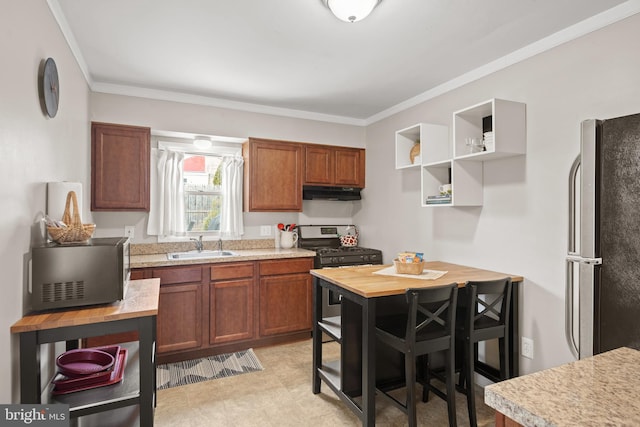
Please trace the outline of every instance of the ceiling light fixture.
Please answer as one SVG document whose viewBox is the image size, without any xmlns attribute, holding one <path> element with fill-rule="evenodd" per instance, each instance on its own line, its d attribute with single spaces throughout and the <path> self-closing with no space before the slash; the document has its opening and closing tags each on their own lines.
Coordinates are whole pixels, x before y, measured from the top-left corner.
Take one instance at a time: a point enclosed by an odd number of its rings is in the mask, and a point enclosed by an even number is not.
<svg viewBox="0 0 640 427">
<path fill-rule="evenodd" d="M 339 19 L 346 22 L 351 22 L 351 23 L 359 21 L 367 17 L 372 11 L 382 0 L 322 0 L 326 7 L 328 7 L 335 16 Z"/>
<path fill-rule="evenodd" d="M 193 141 L 194 146 L 201 149 L 209 148 L 213 145 L 212 144 L 211 140 L 205 139 L 197 139 Z"/>
</svg>

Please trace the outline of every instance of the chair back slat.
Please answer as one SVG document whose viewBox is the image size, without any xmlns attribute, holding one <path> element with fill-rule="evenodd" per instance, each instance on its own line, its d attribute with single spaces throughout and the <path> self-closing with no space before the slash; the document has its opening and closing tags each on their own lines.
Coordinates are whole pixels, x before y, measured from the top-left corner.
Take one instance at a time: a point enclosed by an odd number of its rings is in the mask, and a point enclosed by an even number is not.
<svg viewBox="0 0 640 427">
<path fill-rule="evenodd" d="M 457 292 L 458 290 L 456 282 L 452 284 L 429 288 L 415 288 L 407 289 L 405 294 L 409 307 L 409 315 L 408 319 L 405 339 L 409 342 L 415 342 L 415 337 L 422 331 L 428 330 L 430 334 L 453 335 L 455 328 L 455 309 L 457 301 Z"/>
<path fill-rule="evenodd" d="M 470 312 L 468 318 L 468 324 L 464 324 L 467 330 L 473 330 L 479 328 L 482 323 L 505 326 L 509 314 L 511 295 L 511 277 L 488 281 L 470 281 L 466 283 L 465 289 L 467 293 L 467 301 Z"/>
</svg>

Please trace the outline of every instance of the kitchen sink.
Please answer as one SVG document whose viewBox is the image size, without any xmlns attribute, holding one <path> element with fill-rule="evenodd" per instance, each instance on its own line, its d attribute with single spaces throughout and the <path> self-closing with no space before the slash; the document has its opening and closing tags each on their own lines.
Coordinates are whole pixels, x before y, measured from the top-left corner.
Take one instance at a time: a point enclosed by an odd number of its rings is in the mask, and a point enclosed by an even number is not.
<svg viewBox="0 0 640 427">
<path fill-rule="evenodd" d="M 169 260 L 201 259 L 211 258 L 230 257 L 239 255 L 236 252 L 224 250 L 223 251 L 215 250 L 204 250 L 200 251 L 194 250 L 192 251 L 182 252 L 168 253 L 167 256 Z"/>
</svg>

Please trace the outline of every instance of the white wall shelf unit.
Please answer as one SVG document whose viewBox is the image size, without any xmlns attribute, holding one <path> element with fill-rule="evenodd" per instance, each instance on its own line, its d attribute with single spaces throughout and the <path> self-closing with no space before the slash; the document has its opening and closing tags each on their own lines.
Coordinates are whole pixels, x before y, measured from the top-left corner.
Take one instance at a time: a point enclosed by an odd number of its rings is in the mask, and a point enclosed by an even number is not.
<svg viewBox="0 0 640 427">
<path fill-rule="evenodd" d="M 483 202 L 483 162 L 513 156 L 524 155 L 526 151 L 526 106 L 522 103 L 498 99 L 494 98 L 453 113 L 453 129 L 452 142 L 448 137 L 448 130 L 447 126 L 420 123 L 396 132 L 396 170 L 421 166 L 421 194 L 423 207 L 472 206 L 481 206 Z M 440 186 L 451 183 L 452 193 L 450 201 L 443 203 L 427 203 L 427 197 L 440 195 Z M 409 154 L 411 149 L 419 139 L 421 143 L 421 158 L 412 163 Z M 472 152 L 467 142 L 473 137 L 482 145 L 483 151 Z"/>
<path fill-rule="evenodd" d="M 451 148 L 449 141 L 449 130 L 447 126 L 424 123 L 420 123 L 404 129 L 396 131 L 395 145 L 396 169 L 401 169 L 419 167 L 423 164 L 442 161 L 450 159 L 452 155 Z M 420 141 L 420 155 L 414 159 L 413 164 L 410 159 L 410 152 L 417 141 Z"/>
<path fill-rule="evenodd" d="M 526 154 L 526 113 L 525 104 L 517 102 L 503 100 L 495 98 L 453 113 L 453 147 L 454 159 L 461 159 L 479 161 L 484 161 Z M 489 130 L 493 132 L 494 143 L 485 143 L 485 151 L 471 153 L 466 143 L 468 138 L 475 138 L 484 142 L 483 135 L 483 118 L 489 118 L 491 125 Z"/>
<path fill-rule="evenodd" d="M 435 163 L 427 165 L 423 165 L 421 173 L 422 179 L 422 206 L 436 207 L 451 206 L 481 206 L 483 202 L 483 162 L 459 160 L 450 160 L 443 162 Z M 452 193 L 450 203 L 434 204 L 427 204 L 426 200 L 429 196 L 440 195 L 439 186 L 452 183 Z"/>
<path fill-rule="evenodd" d="M 422 166 L 421 173 L 422 182 L 421 184 L 422 206 L 430 206 L 439 207 L 452 206 L 453 197 L 450 203 L 427 204 L 426 201 L 428 196 L 439 195 L 439 186 L 450 183 L 453 161 L 450 160 L 428 164 Z"/>
</svg>

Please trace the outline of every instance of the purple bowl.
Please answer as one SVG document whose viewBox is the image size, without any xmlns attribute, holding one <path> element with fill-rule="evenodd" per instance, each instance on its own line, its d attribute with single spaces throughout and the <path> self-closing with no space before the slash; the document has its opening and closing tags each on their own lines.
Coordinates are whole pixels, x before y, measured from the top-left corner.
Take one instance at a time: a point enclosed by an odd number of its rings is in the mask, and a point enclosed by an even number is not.
<svg viewBox="0 0 640 427">
<path fill-rule="evenodd" d="M 78 349 L 68 351 L 62 354 L 56 359 L 56 363 L 61 373 L 67 376 L 72 377 L 97 373 L 111 368 L 115 362 L 115 358 L 110 354 L 104 351 L 93 349 Z"/>
</svg>

